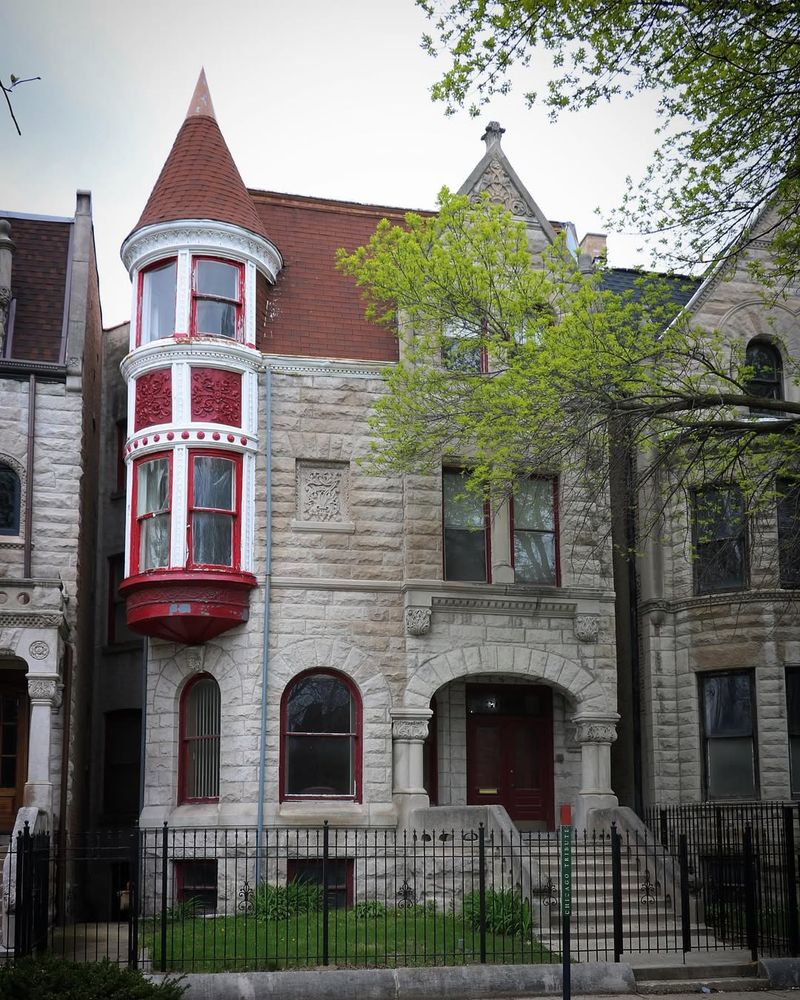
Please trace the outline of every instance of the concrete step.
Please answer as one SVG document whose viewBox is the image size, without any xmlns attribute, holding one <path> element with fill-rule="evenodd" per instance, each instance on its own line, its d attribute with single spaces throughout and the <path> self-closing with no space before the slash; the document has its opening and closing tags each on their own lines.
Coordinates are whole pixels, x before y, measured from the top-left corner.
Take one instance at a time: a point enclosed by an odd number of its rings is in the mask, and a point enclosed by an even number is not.
<svg viewBox="0 0 800 1000">
<path fill-rule="evenodd" d="M 630 963 L 637 982 L 641 979 L 648 981 L 660 980 L 693 981 L 700 979 L 745 978 L 754 978 L 757 972 L 757 964 L 750 962 L 719 962 L 711 960 L 690 965 L 668 963 L 662 965 L 640 964 L 633 958 Z"/>
<path fill-rule="evenodd" d="M 718 979 L 690 979 L 674 981 L 651 980 L 637 981 L 637 991 L 641 994 L 659 995 L 697 993 L 701 994 L 707 990 L 714 993 L 721 992 L 747 992 L 768 989 L 769 985 L 768 980 L 755 977 L 729 977 Z"/>
</svg>

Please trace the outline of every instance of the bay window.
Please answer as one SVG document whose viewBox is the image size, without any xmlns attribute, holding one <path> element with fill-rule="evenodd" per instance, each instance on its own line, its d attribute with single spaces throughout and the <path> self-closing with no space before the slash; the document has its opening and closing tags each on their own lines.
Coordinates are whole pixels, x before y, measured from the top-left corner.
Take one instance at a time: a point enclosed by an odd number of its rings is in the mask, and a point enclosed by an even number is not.
<svg viewBox="0 0 800 1000">
<path fill-rule="evenodd" d="M 138 566 L 132 571 L 139 572 L 168 566 L 170 553 L 170 456 L 162 456 L 142 461 L 135 465 L 135 513 L 138 544 L 134 549 L 138 559 Z"/>
<path fill-rule="evenodd" d="M 463 470 L 445 468 L 442 479 L 444 546 L 444 576 L 445 580 L 486 582 L 489 578 L 488 513 L 487 506 L 481 497 L 465 492 L 465 474 Z"/>
<path fill-rule="evenodd" d="M 332 796 L 356 799 L 359 793 L 360 700 L 354 688 L 344 677 L 329 671 L 313 671 L 297 677 L 286 689 L 281 708 L 282 732 L 281 756 L 282 772 L 282 797 L 313 797 Z"/>
<path fill-rule="evenodd" d="M 238 537 L 237 496 L 239 485 L 239 458 L 194 452 L 190 453 L 189 492 L 190 501 L 189 518 L 189 550 L 191 565 L 238 566 Z"/>
<path fill-rule="evenodd" d="M 758 783 L 756 753 L 754 679 L 752 671 L 738 670 L 726 673 L 700 674 L 700 688 L 706 793 L 709 799 L 745 799 L 758 797 Z"/>
<path fill-rule="evenodd" d="M 551 478 L 531 477 L 518 482 L 512 500 L 513 563 L 516 582 L 556 585 L 558 581 L 556 502 L 556 482 Z"/>
<path fill-rule="evenodd" d="M 242 325 L 242 269 L 240 265 L 213 259 L 195 258 L 193 266 L 192 297 L 192 332 L 197 335 L 207 335 L 239 339 Z"/>
<path fill-rule="evenodd" d="M 139 344 L 144 345 L 153 341 L 172 337 L 175 331 L 177 262 L 173 259 L 166 262 L 161 262 L 145 271 L 140 275 L 140 315 Z"/>
</svg>

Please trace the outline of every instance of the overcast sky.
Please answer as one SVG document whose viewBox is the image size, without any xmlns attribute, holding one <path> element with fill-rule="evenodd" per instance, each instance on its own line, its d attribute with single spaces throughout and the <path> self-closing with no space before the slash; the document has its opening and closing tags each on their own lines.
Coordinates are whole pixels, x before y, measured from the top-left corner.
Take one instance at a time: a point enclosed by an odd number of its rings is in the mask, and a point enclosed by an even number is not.
<svg viewBox="0 0 800 1000">
<path fill-rule="evenodd" d="M 449 118 L 429 99 L 429 88 L 443 65 L 421 52 L 419 40 L 428 22 L 410 0 L 139 0 L 0 0 L 0 79 L 40 75 L 42 80 L 16 88 L 13 104 L 23 132 L 20 138 L 0 106 L 0 210 L 67 216 L 74 213 L 76 189 L 91 189 L 105 326 L 128 319 L 131 284 L 118 256 L 121 243 L 137 220 L 184 117 L 201 65 L 205 68 L 219 124 L 248 187 L 414 208 L 431 208 L 442 184 L 457 189 L 483 154 L 482 129 L 493 118 L 506 128 L 502 148 L 548 219 L 575 222 L 579 235 L 604 229 L 601 214 L 620 203 L 626 174 L 639 175 L 654 145 L 652 98 L 564 116 L 555 126 L 542 111 L 526 111 L 521 94 L 537 84 L 529 73 L 518 76 L 514 93 L 495 100 L 474 120 L 465 111 Z M 609 237 L 610 262 L 618 267 L 648 262 L 637 251 L 639 238 Z"/>
</svg>

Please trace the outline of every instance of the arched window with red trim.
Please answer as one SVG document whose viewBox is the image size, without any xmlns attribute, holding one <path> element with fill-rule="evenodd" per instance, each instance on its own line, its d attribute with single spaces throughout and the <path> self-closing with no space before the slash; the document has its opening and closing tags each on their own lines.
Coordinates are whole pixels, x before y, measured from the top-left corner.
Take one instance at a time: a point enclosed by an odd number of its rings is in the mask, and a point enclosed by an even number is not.
<svg viewBox="0 0 800 1000">
<path fill-rule="evenodd" d="M 193 802 L 216 801 L 219 795 L 220 727 L 221 702 L 219 687 L 215 679 L 207 674 L 200 674 L 187 684 L 181 697 L 180 714 L 179 802 Z"/>
<path fill-rule="evenodd" d="M 331 797 L 361 801 L 361 702 L 356 686 L 343 675 L 330 670 L 312 670 L 298 676 L 286 688 L 281 703 L 281 798 L 312 798 Z"/>
</svg>

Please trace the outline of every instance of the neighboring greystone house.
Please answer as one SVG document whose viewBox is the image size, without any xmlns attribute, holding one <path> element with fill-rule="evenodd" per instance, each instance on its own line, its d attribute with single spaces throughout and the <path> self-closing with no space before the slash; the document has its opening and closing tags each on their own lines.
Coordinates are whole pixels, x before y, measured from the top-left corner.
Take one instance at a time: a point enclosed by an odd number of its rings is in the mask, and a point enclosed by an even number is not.
<svg viewBox="0 0 800 1000">
<path fill-rule="evenodd" d="M 100 384 L 101 318 L 89 193 L 78 191 L 75 217 L 53 218 L 0 211 L 0 857 L 4 858 L 0 948 L 6 943 L 9 884 L 13 884 L 7 848 L 10 836 L 24 828 L 67 831 L 81 828 L 86 821 L 87 722 L 92 682 L 95 538 Z"/>
<path fill-rule="evenodd" d="M 122 594 L 129 629 L 147 636 L 141 825 L 216 828 L 333 824 L 401 828 L 420 821 L 448 827 L 464 805 L 501 805 L 521 830 L 553 830 L 558 803 L 570 803 L 581 828 L 593 810 L 642 800 L 697 801 L 709 795 L 789 796 L 786 669 L 799 660 L 789 639 L 791 591 L 774 577 L 755 605 L 741 600 L 748 578 L 713 580 L 692 560 L 686 531 L 674 526 L 620 585 L 617 618 L 607 511 L 587 527 L 579 516 L 581 484 L 535 475 L 519 485 L 546 513 L 536 520 L 511 519 L 507 507 L 488 511 L 461 498 L 459 469 L 443 466 L 441 476 L 372 477 L 357 464 L 369 447 L 368 415 L 399 352 L 394 334 L 366 323 L 357 290 L 334 270 L 335 250 L 364 244 L 381 218 L 402 221 L 401 210 L 246 189 L 217 124 L 202 74 L 188 112 L 147 204 L 121 251 L 134 287 L 129 353 L 121 365 L 128 386 L 126 547 Z M 741 276 L 675 285 L 676 312 L 689 298 L 698 322 L 719 325 L 774 360 L 775 392 L 795 391 L 780 381 L 780 359 L 795 352 L 796 326 L 769 326 L 754 288 Z M 484 136 L 488 149 L 461 189 L 486 192 L 526 222 L 533 258 L 563 230 L 578 267 L 588 271 L 605 242 L 591 233 L 579 246 L 572 225 L 548 222 L 511 167 L 493 122 Z M 175 882 L 184 894 L 209 892 L 215 863 L 186 857 Z M 755 682 L 764 723 L 758 728 L 754 700 L 747 733 L 741 692 Z M 758 614 L 761 633 L 729 634 L 745 608 Z M 755 769 L 757 731 L 763 779 L 743 783 L 738 769 Z M 603 279 L 611 285 L 630 285 L 635 274 L 611 269 Z M 731 696 L 740 708 L 731 727 L 723 707 Z M 545 555 L 524 565 L 514 554 L 536 549 Z M 621 705 L 621 752 L 611 769 Z M 751 582 L 767 586 L 767 577 L 751 566 Z M 721 707 L 700 720 L 700 703 Z M 790 728 L 800 722 L 790 697 Z"/>
</svg>

